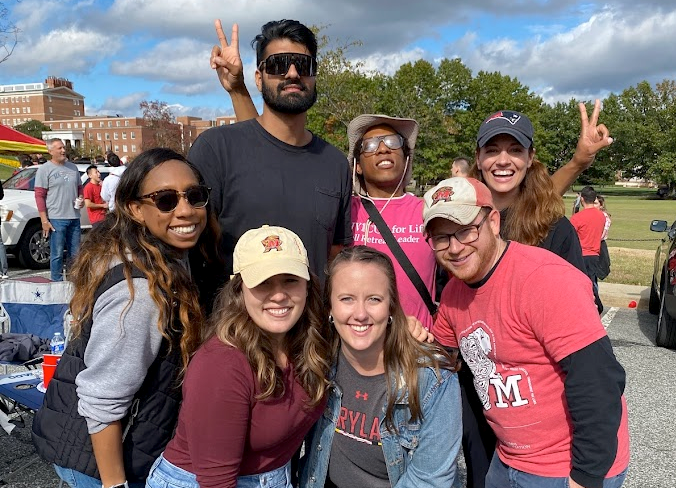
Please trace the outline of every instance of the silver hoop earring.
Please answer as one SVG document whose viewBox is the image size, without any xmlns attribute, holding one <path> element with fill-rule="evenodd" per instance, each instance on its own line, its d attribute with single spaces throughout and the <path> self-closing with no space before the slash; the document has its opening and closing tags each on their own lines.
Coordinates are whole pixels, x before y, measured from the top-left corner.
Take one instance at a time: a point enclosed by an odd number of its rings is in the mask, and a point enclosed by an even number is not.
<svg viewBox="0 0 676 488">
<path fill-rule="evenodd" d="M 392 325 L 393 321 L 393 317 L 391 315 L 388 317 L 387 326 Z"/>
<path fill-rule="evenodd" d="M 334 319 L 331 313 L 330 315 L 329 313 L 328 320 L 331 325 L 334 325 Z"/>
</svg>

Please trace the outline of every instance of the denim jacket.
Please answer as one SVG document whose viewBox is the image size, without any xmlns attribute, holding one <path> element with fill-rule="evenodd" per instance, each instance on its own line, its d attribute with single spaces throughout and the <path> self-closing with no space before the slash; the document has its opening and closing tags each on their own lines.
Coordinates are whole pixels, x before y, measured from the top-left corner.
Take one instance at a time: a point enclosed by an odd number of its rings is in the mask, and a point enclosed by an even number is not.
<svg viewBox="0 0 676 488">
<path fill-rule="evenodd" d="M 386 401 L 383 406 L 380 424 L 380 434 L 390 484 L 399 488 L 412 488 L 431 487 L 448 488 L 453 485 L 456 475 L 456 459 L 460 448 L 462 431 L 460 390 L 457 375 L 449 370 L 440 369 L 440 382 L 433 367 L 421 366 L 418 371 L 418 387 L 423 419 L 411 423 L 407 395 L 394 405 L 393 420 L 398 433 L 388 431 L 385 424 Z M 301 460 L 300 488 L 323 488 L 327 477 L 333 436 L 340 412 L 342 392 L 339 386 L 333 380 L 326 409 L 306 438 L 305 455 Z M 335 365 L 331 377 L 335 377 Z"/>
</svg>

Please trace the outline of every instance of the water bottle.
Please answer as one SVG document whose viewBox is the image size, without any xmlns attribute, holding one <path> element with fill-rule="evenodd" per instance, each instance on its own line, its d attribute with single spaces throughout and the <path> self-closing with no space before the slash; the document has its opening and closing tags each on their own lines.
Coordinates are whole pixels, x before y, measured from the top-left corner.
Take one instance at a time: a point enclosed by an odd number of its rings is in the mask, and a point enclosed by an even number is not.
<svg viewBox="0 0 676 488">
<path fill-rule="evenodd" d="M 56 332 L 50 342 L 51 353 L 55 355 L 62 355 L 64 351 L 65 345 L 65 340 L 60 332 Z"/>
</svg>

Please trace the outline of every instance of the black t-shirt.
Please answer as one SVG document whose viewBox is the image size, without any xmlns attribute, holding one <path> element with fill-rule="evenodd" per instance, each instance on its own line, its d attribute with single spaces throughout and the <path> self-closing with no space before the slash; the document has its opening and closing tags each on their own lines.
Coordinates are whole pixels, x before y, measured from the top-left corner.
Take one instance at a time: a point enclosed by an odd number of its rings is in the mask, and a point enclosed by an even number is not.
<svg viewBox="0 0 676 488">
<path fill-rule="evenodd" d="M 211 191 L 210 202 L 218 218 L 222 234 L 221 247 L 226 264 L 226 273 L 232 272 L 232 252 L 239 237 L 248 230 L 265 224 L 281 226 L 291 229 L 300 236 L 308 252 L 310 267 L 323 283 L 330 247 L 334 244 L 348 244 L 352 242 L 350 211 L 351 180 L 349 168 L 345 155 L 315 135 L 308 145 L 301 147 L 293 146 L 280 141 L 264 130 L 257 120 L 253 119 L 235 124 L 213 128 L 201 134 L 190 149 L 189 158 L 201 171 Z"/>
<path fill-rule="evenodd" d="M 328 474 L 329 481 L 326 486 L 334 485 L 340 488 L 365 487 L 376 488 L 391 488 L 380 437 L 379 424 L 383 414 L 382 407 L 385 403 L 387 388 L 385 374 L 370 376 L 362 376 L 352 367 L 341 352 L 339 356 L 335 381 L 343 392 L 341 408 L 332 443 Z"/>
</svg>

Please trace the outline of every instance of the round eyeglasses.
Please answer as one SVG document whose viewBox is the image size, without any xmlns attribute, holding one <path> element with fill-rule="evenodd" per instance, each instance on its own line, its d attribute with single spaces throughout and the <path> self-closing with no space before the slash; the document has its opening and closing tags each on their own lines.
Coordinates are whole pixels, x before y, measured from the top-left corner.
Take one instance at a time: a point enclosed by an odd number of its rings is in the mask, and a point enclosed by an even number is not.
<svg viewBox="0 0 676 488">
<path fill-rule="evenodd" d="M 433 251 L 443 251 L 450 247 L 450 242 L 453 237 L 461 244 L 466 245 L 475 242 L 479 237 L 479 231 L 481 226 L 482 226 L 491 212 L 487 212 L 478 224 L 473 224 L 462 228 L 452 234 L 443 234 L 426 237 L 426 241 Z"/>
</svg>

